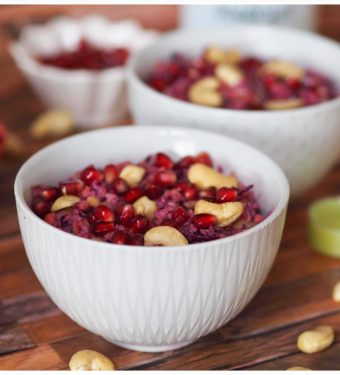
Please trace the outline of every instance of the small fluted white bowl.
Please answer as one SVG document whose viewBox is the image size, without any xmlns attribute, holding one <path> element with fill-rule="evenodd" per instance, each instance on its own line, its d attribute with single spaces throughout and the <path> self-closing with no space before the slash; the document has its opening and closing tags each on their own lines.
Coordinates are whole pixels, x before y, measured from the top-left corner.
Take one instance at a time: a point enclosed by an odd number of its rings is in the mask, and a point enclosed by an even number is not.
<svg viewBox="0 0 340 375">
<path fill-rule="evenodd" d="M 42 25 L 29 25 L 23 29 L 17 42 L 11 44 L 10 51 L 19 69 L 23 73 L 43 102 L 50 108 L 60 108 L 67 109 L 73 114 L 77 126 L 86 128 L 107 125 L 114 121 L 125 120 L 128 112 L 126 92 L 126 67 L 115 67 L 94 72 L 89 70 L 68 70 L 42 64 L 37 61 L 36 57 L 54 55 L 63 51 L 71 51 L 76 49 L 80 40 L 84 38 L 99 48 L 108 49 L 115 47 L 127 47 L 132 55 L 158 38 L 155 32 L 142 29 L 135 21 L 128 20 L 117 22 L 112 22 L 101 16 L 88 16 L 83 18 L 58 17 Z"/>
<path fill-rule="evenodd" d="M 141 124 L 160 124 L 165 123 L 173 126 L 203 129 L 231 136 L 254 146 L 267 154 L 280 165 L 288 177 L 292 196 L 300 195 L 320 181 L 339 158 L 340 122 L 340 97 L 318 105 L 298 109 L 279 111 L 256 111 L 234 110 L 205 107 L 174 99 L 154 90 L 144 83 L 145 77 L 149 74 L 156 61 L 177 52 L 197 56 L 208 45 L 218 45 L 237 48 L 243 53 L 266 58 L 277 58 L 286 59 L 317 70 L 331 77 L 340 88 L 340 44 L 312 33 L 269 26 L 255 26 L 237 25 L 224 28 L 204 30 L 187 30 L 171 33 L 137 54 L 131 63 L 128 76 L 129 101 L 134 120 Z"/>
<path fill-rule="evenodd" d="M 136 350 L 153 352 L 170 350 L 184 346 L 224 325 L 244 308 L 261 286 L 270 269 L 278 249 L 284 224 L 289 191 L 287 180 L 280 168 L 266 156 L 253 148 L 233 139 L 195 130 L 184 130 L 167 127 L 141 127 L 114 128 L 83 133 L 52 144 L 31 157 L 21 168 L 17 175 L 14 188 L 21 231 L 26 251 L 34 272 L 49 295 L 62 311 L 83 327 L 117 345 Z M 55 184 L 90 163 L 101 166 L 109 162 L 127 160 L 138 161 L 151 153 L 162 151 L 178 157 L 196 153 L 203 150 L 208 151 L 216 161 L 228 171 L 235 171 L 242 182 L 254 185 L 255 194 L 263 208 L 269 215 L 263 222 L 242 233 L 223 239 L 180 247 L 143 247 L 115 245 L 81 238 L 59 230 L 40 219 L 30 209 L 30 186 L 37 184 Z"/>
</svg>

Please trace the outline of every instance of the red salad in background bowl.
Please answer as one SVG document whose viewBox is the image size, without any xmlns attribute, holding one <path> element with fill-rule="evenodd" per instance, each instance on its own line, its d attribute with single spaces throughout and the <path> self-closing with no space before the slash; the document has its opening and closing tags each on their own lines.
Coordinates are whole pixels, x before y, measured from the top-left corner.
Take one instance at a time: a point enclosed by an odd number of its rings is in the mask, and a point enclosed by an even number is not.
<svg viewBox="0 0 340 375">
<path fill-rule="evenodd" d="M 84 69 L 87 70 L 98 71 L 111 68 L 123 66 L 127 63 L 129 57 L 130 51 L 127 47 L 112 47 L 108 49 L 105 49 L 95 46 L 85 39 L 79 40 L 79 42 L 75 50 L 69 51 L 64 51 L 56 53 L 51 56 L 36 56 L 37 60 L 42 64 L 48 65 L 63 69 L 72 70 Z"/>
<path fill-rule="evenodd" d="M 293 62 L 277 58 L 267 59 L 256 55 L 242 54 L 236 49 L 229 49 L 218 46 L 211 46 L 206 48 L 197 56 L 191 56 L 181 53 L 174 53 L 166 59 L 160 60 L 155 63 L 150 74 L 147 78 L 147 83 L 154 89 L 171 97 L 196 104 L 214 107 L 244 110 L 280 110 L 296 108 L 318 104 L 335 98 L 338 94 L 334 82 L 328 77 L 311 68 L 305 68 Z"/>
<path fill-rule="evenodd" d="M 78 127 L 83 128 L 90 128 L 112 124 L 126 119 L 128 115 L 128 106 L 126 94 L 126 66 L 130 58 L 137 52 L 154 41 L 159 36 L 156 32 L 142 28 L 138 23 L 132 20 L 125 20 L 113 21 L 100 15 L 93 15 L 78 18 L 65 16 L 53 18 L 43 25 L 29 24 L 22 29 L 18 41 L 11 44 L 10 51 L 16 64 L 38 95 L 48 108 L 54 109 L 58 108 L 67 110 L 72 113 Z"/>
<path fill-rule="evenodd" d="M 208 153 L 202 152 L 194 156 L 188 155 L 176 160 L 164 153 L 158 152 L 137 163 L 125 162 L 105 165 L 102 169 L 91 165 L 76 173 L 69 179 L 61 182 L 56 186 L 37 185 L 31 188 L 33 199 L 31 206 L 34 212 L 48 223 L 58 228 L 81 237 L 119 244 L 136 245 L 146 245 L 148 233 L 157 232 L 157 228 L 172 228 L 174 234 L 182 235 L 182 240 L 190 244 L 224 238 L 241 232 L 252 227 L 264 219 L 263 211 L 254 196 L 251 185 L 244 186 L 233 175 L 225 176 L 221 167 L 216 166 Z"/>
</svg>

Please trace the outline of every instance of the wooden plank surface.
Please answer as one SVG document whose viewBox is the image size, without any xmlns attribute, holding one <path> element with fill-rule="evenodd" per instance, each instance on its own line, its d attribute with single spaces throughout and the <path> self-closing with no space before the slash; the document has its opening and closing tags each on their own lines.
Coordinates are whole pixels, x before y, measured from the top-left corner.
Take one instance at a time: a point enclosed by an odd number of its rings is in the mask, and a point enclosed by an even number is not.
<svg viewBox="0 0 340 375">
<path fill-rule="evenodd" d="M 19 12 L 11 7 L 1 8 L 0 16 L 0 118 L 7 123 L 10 129 L 25 140 L 25 149 L 22 157 L 0 160 L 0 369 L 51 370 L 67 369 L 69 360 L 75 351 L 86 348 L 97 350 L 109 356 L 120 369 L 285 369 L 295 364 L 315 369 L 340 369 L 340 304 L 336 304 L 331 298 L 332 287 L 340 277 L 340 261 L 320 256 L 311 251 L 307 238 L 307 209 L 310 202 L 324 196 L 340 194 L 340 163 L 336 166 L 318 186 L 290 205 L 282 243 L 276 261 L 263 287 L 242 313 L 231 322 L 217 331 L 180 350 L 154 354 L 133 352 L 116 346 L 85 330 L 72 321 L 57 308 L 45 293 L 32 271 L 23 248 L 14 206 L 13 183 L 16 172 L 25 159 L 35 151 L 44 146 L 48 142 L 37 142 L 29 137 L 27 128 L 32 119 L 44 109 L 42 105 L 20 75 L 6 52 L 7 35 L 1 35 L 3 25 L 15 24 L 22 25 L 34 16 L 43 19 L 64 9 L 58 6 L 37 8 L 23 6 Z M 310 355 L 299 353 L 296 347 L 296 339 L 300 332 L 320 324 L 331 324 L 336 331 L 336 341 L 330 348 L 321 353 Z M 325 6 L 319 9 L 319 25 L 324 34 L 340 39 L 340 8 Z M 164 29 L 176 26 L 176 7 L 168 7 L 165 19 L 162 9 L 155 25 Z M 141 12 L 142 21 L 152 27 L 151 7 Z M 117 9 L 117 17 L 128 14 L 131 9 L 125 6 Z M 69 11 L 76 12 L 75 7 L 69 7 Z"/>
</svg>

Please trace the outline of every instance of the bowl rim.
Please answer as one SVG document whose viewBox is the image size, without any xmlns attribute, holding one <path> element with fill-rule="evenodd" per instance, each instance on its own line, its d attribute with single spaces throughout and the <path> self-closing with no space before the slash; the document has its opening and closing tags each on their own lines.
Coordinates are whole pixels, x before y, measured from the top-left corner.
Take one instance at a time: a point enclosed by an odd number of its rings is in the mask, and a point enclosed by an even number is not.
<svg viewBox="0 0 340 375">
<path fill-rule="evenodd" d="M 128 82 L 135 84 L 142 90 L 149 95 L 151 94 L 159 100 L 169 101 L 173 105 L 179 105 L 181 110 L 195 110 L 198 114 L 198 110 L 202 114 L 207 110 L 212 116 L 217 115 L 221 116 L 223 113 L 227 116 L 233 116 L 240 119 L 250 115 L 258 118 L 264 116 L 269 118 L 277 116 L 285 116 L 290 117 L 293 113 L 310 114 L 335 107 L 340 105 L 340 91 L 338 96 L 330 100 L 314 105 L 290 109 L 273 111 L 267 110 L 240 110 L 224 108 L 216 108 L 195 104 L 171 97 L 159 92 L 148 85 L 140 78 L 136 71 L 139 64 L 140 57 L 157 48 L 158 45 L 165 43 L 174 36 L 197 32 L 197 30 L 193 29 L 185 30 L 177 30 L 166 33 L 153 43 L 132 56 L 127 65 L 127 74 Z M 227 32 L 233 30 L 245 29 L 258 32 L 281 32 L 291 36 L 297 35 L 301 35 L 308 38 L 314 38 L 317 42 L 325 43 L 338 48 L 340 53 L 339 43 L 331 39 L 310 31 L 297 29 L 293 29 L 286 27 L 261 24 L 256 25 L 248 23 L 237 23 L 227 26 L 207 28 L 200 28 L 198 33 L 213 32 Z M 339 87 L 340 89 L 340 82 L 337 82 Z"/>
<path fill-rule="evenodd" d="M 118 129 L 129 132 L 134 131 L 134 127 L 128 126 L 122 126 L 111 128 L 98 129 L 70 136 L 58 141 L 54 142 L 35 153 L 23 163 L 16 175 L 14 185 L 14 193 L 17 205 L 35 224 L 52 231 L 55 234 L 70 240 L 80 241 L 81 243 L 92 244 L 91 250 L 100 246 L 103 249 L 120 251 L 125 250 L 136 252 L 142 251 L 147 252 L 173 252 L 187 250 L 199 250 L 206 242 L 213 246 L 217 246 L 235 241 L 251 235 L 263 229 L 273 222 L 286 208 L 288 204 L 289 194 L 289 186 L 287 178 L 281 168 L 275 162 L 262 152 L 247 144 L 230 137 L 217 135 L 208 131 L 192 129 L 187 128 L 183 129 L 175 128 L 170 126 L 138 125 L 140 131 L 154 133 L 157 128 L 162 131 L 178 135 L 199 134 L 226 138 L 254 154 L 260 156 L 265 159 L 267 163 L 271 164 L 274 169 L 278 181 L 281 186 L 281 194 L 278 202 L 275 208 L 264 220 L 253 227 L 242 232 L 228 237 L 204 242 L 179 246 L 143 246 L 121 245 L 104 242 L 100 242 L 85 238 L 66 232 L 47 223 L 34 213 L 26 202 L 23 196 L 23 192 L 19 186 L 23 174 L 25 170 L 30 168 L 30 164 L 36 159 L 40 158 L 44 153 L 62 143 L 66 142 L 70 142 L 75 139 L 90 136 L 94 132 L 103 134 L 114 132 Z"/>
</svg>

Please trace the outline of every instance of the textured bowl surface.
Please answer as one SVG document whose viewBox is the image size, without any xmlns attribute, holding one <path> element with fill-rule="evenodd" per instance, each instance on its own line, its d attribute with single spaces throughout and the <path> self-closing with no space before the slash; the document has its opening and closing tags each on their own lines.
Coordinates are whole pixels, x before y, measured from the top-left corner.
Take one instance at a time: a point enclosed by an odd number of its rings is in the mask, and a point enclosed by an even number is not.
<svg viewBox="0 0 340 375">
<path fill-rule="evenodd" d="M 158 36 L 155 32 L 143 30 L 136 22 L 130 20 L 117 22 L 112 22 L 101 16 L 88 16 L 83 18 L 76 19 L 68 17 L 58 17 L 43 25 L 29 25 L 23 29 L 18 42 L 12 44 L 10 50 L 13 57 L 18 67 L 26 77 L 42 100 L 49 108 L 62 108 L 70 110 L 74 115 L 77 125 L 81 127 L 91 127 L 104 125 L 113 121 L 118 121 L 126 118 L 127 112 L 126 84 L 125 80 L 126 73 L 124 67 L 117 67 L 95 72 L 84 70 L 71 71 L 41 64 L 36 60 L 35 56 L 46 56 L 53 55 L 62 51 L 70 51 L 75 50 L 83 37 L 99 48 L 127 47 L 132 55 L 155 40 Z"/>
<path fill-rule="evenodd" d="M 162 38 L 156 43 L 137 54 L 131 63 L 128 76 L 129 84 L 129 102 L 135 122 L 142 124 L 168 124 L 173 126 L 203 129 L 231 136 L 253 145 L 273 158 L 284 170 L 289 180 L 292 196 L 300 195 L 320 181 L 339 157 L 340 123 L 340 97 L 319 105 L 299 109 L 280 111 L 243 111 L 211 108 L 195 105 L 168 97 L 148 87 L 143 81 L 159 58 L 166 58 L 175 51 L 195 56 L 199 54 L 205 47 L 211 44 L 237 48 L 243 53 L 255 55 L 265 58 L 280 58 L 290 60 L 303 66 L 313 68 L 329 76 L 340 86 L 340 70 L 338 62 L 340 58 L 340 49 L 339 44 L 311 33 L 289 29 L 261 26 L 248 26 L 242 25 L 219 29 L 184 31 L 174 32 Z M 313 53 L 307 51 L 318 51 Z"/>
<path fill-rule="evenodd" d="M 65 313 L 82 326 L 118 345 L 140 351 L 160 351 L 174 349 L 185 345 L 215 330 L 227 322 L 240 312 L 258 291 L 270 269 L 278 249 L 284 224 L 289 191 L 287 180 L 280 168 L 267 157 L 251 147 L 232 139 L 201 131 L 145 126 L 99 130 L 77 135 L 48 146 L 29 159 L 18 172 L 15 183 L 15 193 L 20 226 L 26 251 L 31 264 L 42 285 L 53 300 Z M 101 166 L 111 161 L 131 160 L 137 161 L 149 154 L 159 151 L 167 152 L 176 158 L 201 151 L 205 150 L 228 171 L 235 171 L 242 182 L 254 184 L 256 196 L 265 211 L 270 214 L 263 222 L 245 232 L 223 239 L 181 247 L 141 247 L 116 245 L 84 239 L 59 230 L 39 219 L 29 208 L 31 186 L 38 183 L 56 183 L 89 163 Z"/>
</svg>

